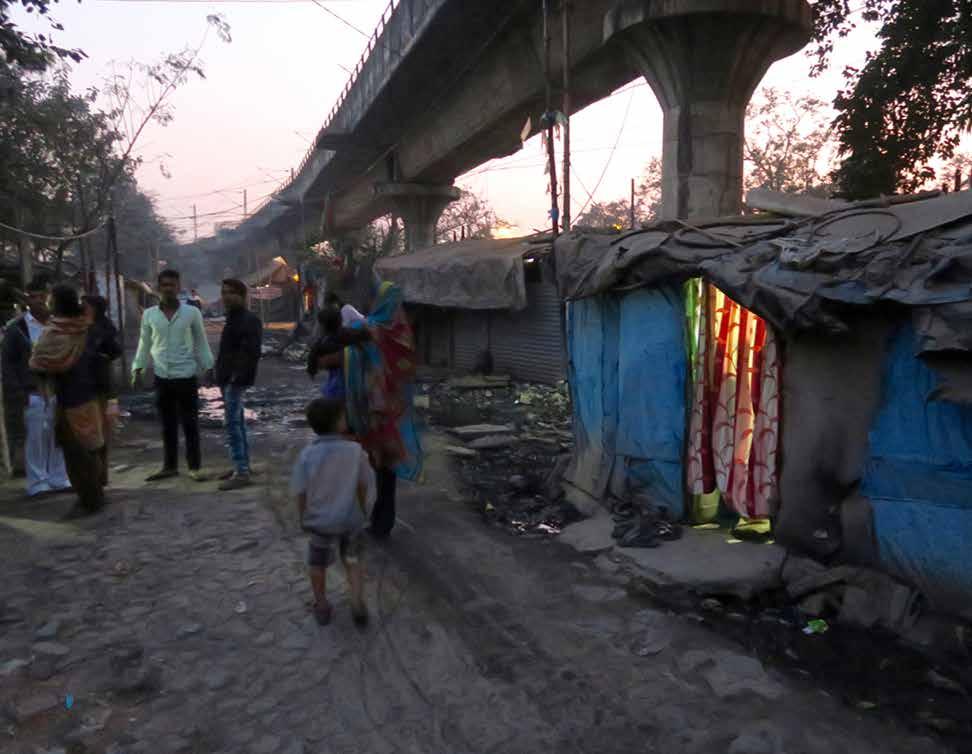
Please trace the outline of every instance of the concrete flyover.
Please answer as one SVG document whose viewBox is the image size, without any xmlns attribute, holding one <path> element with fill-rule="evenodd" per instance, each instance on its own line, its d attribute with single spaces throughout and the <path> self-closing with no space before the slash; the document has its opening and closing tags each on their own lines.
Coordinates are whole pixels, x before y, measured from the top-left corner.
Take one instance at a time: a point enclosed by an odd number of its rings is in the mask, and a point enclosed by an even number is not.
<svg viewBox="0 0 972 754">
<path fill-rule="evenodd" d="M 493 158 L 509 155 L 521 148 L 520 134 L 528 117 L 535 127 L 545 109 L 543 18 L 540 0 L 500 0 L 472 3 L 465 0 L 403 0 L 392 4 L 349 84 L 295 177 L 231 235 L 247 245 L 263 238 L 269 252 L 290 246 L 311 229 L 337 237 L 393 210 L 403 218 L 412 248 L 431 242 L 432 229 L 443 208 L 455 195 L 454 178 Z M 811 34 L 811 9 L 805 0 L 573 0 L 567 4 L 571 28 L 571 99 L 575 113 L 642 75 L 657 94 L 664 111 L 664 214 L 685 217 L 737 212 L 741 195 L 743 115 L 752 92 L 773 61 L 799 50 Z M 560 107 L 562 2 L 552 0 L 551 78 L 554 108 Z"/>
</svg>

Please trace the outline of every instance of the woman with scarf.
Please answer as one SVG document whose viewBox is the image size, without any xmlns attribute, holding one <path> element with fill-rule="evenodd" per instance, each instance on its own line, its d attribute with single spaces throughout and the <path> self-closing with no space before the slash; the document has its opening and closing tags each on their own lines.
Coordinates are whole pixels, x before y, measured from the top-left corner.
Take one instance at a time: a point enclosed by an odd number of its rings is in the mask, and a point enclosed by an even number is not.
<svg viewBox="0 0 972 754">
<path fill-rule="evenodd" d="M 377 484 L 377 497 L 371 519 L 371 533 L 378 538 L 387 538 L 395 523 L 396 477 L 416 479 L 421 471 L 421 451 L 412 413 L 412 383 L 416 369 L 414 337 L 403 308 L 403 296 L 400 288 L 392 283 L 384 282 L 377 285 L 370 315 L 362 322 L 356 322 L 351 325 L 352 330 L 364 327 L 370 332 L 370 340 L 345 349 L 343 355 L 348 424 L 358 440 L 368 453 L 376 470 Z"/>
<path fill-rule="evenodd" d="M 58 285 L 52 291 L 51 320 L 34 346 L 29 367 L 42 376 L 46 395 L 57 394 L 56 438 L 64 453 L 68 476 L 79 499 L 80 508 L 85 512 L 95 512 L 105 505 L 104 488 L 107 444 L 106 440 L 107 418 L 103 402 L 99 400 L 102 362 L 110 357 L 102 340 L 90 331 L 90 323 L 83 310 L 76 291 L 68 285 Z"/>
</svg>

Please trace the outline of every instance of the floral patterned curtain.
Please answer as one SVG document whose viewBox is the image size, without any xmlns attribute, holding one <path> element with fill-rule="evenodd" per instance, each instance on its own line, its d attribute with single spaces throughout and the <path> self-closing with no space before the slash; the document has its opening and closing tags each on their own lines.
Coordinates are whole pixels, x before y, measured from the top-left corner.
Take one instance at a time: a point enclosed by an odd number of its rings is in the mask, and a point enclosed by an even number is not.
<svg viewBox="0 0 972 754">
<path fill-rule="evenodd" d="M 695 316 L 691 320 L 694 386 L 687 465 L 687 483 L 691 494 L 700 495 L 719 490 L 726 505 L 745 518 L 764 518 L 772 513 L 777 500 L 778 480 L 777 460 L 780 400 L 780 359 L 775 335 L 764 320 L 740 306 L 710 284 L 700 281 L 692 284 L 701 287 L 697 296 L 688 297 L 695 305 Z"/>
</svg>

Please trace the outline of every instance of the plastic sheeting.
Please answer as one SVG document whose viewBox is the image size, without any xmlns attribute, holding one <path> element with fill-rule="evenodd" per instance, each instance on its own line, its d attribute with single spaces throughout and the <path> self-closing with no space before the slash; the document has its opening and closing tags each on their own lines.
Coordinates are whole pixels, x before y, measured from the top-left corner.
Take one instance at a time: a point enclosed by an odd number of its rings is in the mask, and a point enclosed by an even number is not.
<svg viewBox="0 0 972 754">
<path fill-rule="evenodd" d="M 655 504 L 667 509 L 676 520 L 682 517 L 684 505 L 684 487 L 683 456 L 685 443 L 687 358 L 685 351 L 685 329 L 684 300 L 680 287 L 667 286 L 641 290 L 626 295 L 621 299 L 618 364 L 619 412 L 616 454 L 626 459 L 628 489 L 643 494 Z"/>
<path fill-rule="evenodd" d="M 568 343 L 570 378 L 574 410 L 575 452 L 566 476 L 568 481 L 598 499 L 610 491 L 620 495 L 633 494 L 669 511 L 675 519 L 682 517 L 684 505 L 684 479 L 683 462 L 686 401 L 687 358 L 685 353 L 684 304 L 681 290 L 672 286 L 634 292 L 622 297 L 609 295 L 570 303 L 568 310 Z"/>
<path fill-rule="evenodd" d="M 558 281 L 562 296 L 571 300 L 608 291 L 647 287 L 701 277 L 773 325 L 779 334 L 806 331 L 840 334 L 852 330 L 854 315 L 880 304 L 909 308 L 921 338 L 916 345 L 920 353 L 972 351 L 968 325 L 972 320 L 972 190 L 940 198 L 887 207 L 853 207 L 796 222 L 774 217 L 728 218 L 693 228 L 677 221 L 659 223 L 643 230 L 620 236 L 574 232 L 561 235 L 555 243 Z"/>
<path fill-rule="evenodd" d="M 880 561 L 890 572 L 916 586 L 938 605 L 972 616 L 968 595 L 972 594 L 972 570 L 969 566 L 969 544 L 972 540 L 972 408 L 930 399 L 939 383 L 936 373 L 914 356 L 917 334 L 909 324 L 895 334 L 886 361 L 881 405 L 870 433 L 870 454 L 860 492 L 871 500 Z"/>
<path fill-rule="evenodd" d="M 568 366 L 569 382 L 572 398 L 575 443 L 573 457 L 564 478 L 599 500 L 607 492 L 613 470 L 618 410 L 618 393 L 617 389 L 619 306 L 616 298 L 605 296 L 571 303 L 567 308 Z"/>
<path fill-rule="evenodd" d="M 394 282 L 400 286 L 408 303 L 471 309 L 499 309 L 522 310 L 527 304 L 524 270 L 524 257 L 544 255 L 549 252 L 549 245 L 521 239 L 476 239 L 437 245 L 414 253 L 384 258 L 376 262 L 375 269 L 382 279 Z"/>
</svg>

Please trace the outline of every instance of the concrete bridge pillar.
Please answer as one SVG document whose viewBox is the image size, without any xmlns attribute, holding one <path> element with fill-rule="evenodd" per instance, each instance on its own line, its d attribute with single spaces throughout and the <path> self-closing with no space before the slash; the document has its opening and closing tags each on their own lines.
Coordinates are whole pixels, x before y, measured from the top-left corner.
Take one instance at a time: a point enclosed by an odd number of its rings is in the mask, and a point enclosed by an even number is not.
<svg viewBox="0 0 972 754">
<path fill-rule="evenodd" d="M 402 218 L 405 230 L 407 254 L 433 245 L 436 225 L 445 207 L 451 202 L 460 198 L 461 192 L 457 187 L 450 185 L 435 185 L 404 183 L 380 183 L 375 186 L 376 195 L 389 201 L 398 215 Z"/>
<path fill-rule="evenodd" d="M 632 60 L 656 94 L 664 114 L 662 219 L 731 216 L 741 211 L 745 111 L 754 90 L 772 63 L 799 50 L 809 41 L 812 29 L 811 9 L 806 0 L 620 0 L 605 19 L 605 40 L 620 39 Z"/>
</svg>

